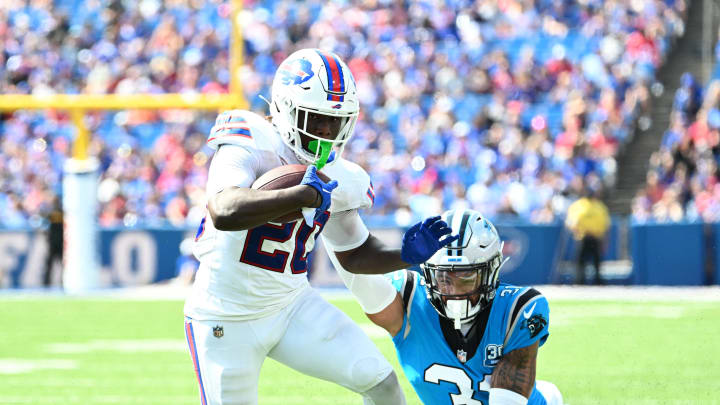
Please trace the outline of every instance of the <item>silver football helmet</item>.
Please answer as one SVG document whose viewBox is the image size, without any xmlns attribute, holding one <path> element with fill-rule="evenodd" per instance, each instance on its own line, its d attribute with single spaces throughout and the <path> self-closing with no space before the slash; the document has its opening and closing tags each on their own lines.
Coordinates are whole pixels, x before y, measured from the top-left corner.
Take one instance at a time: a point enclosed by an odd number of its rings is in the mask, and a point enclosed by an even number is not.
<svg viewBox="0 0 720 405">
<path fill-rule="evenodd" d="M 334 53 L 316 49 L 304 49 L 295 52 L 282 62 L 275 75 L 272 86 L 272 100 L 270 104 L 270 112 L 273 123 L 279 131 L 285 144 L 293 150 L 300 160 L 308 164 L 314 163 L 322 153 L 321 146 L 327 146 L 336 152 L 336 161 L 341 155 L 347 142 L 353 133 L 359 112 L 359 103 L 355 81 L 347 65 Z"/>
<path fill-rule="evenodd" d="M 426 281 L 426 288 L 432 304 L 440 315 L 453 320 L 455 328 L 460 329 L 462 323 L 473 319 L 493 300 L 499 282 L 498 277 L 500 269 L 505 261 L 502 254 L 503 244 L 493 224 L 476 211 L 461 209 L 448 211 L 442 214 L 442 219 L 451 227 L 453 235 L 459 235 L 459 239 L 435 253 L 429 260 L 421 265 Z"/>
</svg>

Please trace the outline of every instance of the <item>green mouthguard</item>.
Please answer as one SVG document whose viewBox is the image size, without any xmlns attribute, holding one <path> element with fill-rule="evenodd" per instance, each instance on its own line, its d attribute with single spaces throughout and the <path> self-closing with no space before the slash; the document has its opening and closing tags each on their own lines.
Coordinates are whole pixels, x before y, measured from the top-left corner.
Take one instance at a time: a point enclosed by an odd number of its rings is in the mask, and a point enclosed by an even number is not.
<svg viewBox="0 0 720 405">
<path fill-rule="evenodd" d="M 314 164 L 317 168 L 317 170 L 321 170 L 326 164 L 332 149 L 332 142 L 313 140 L 308 143 L 308 149 L 313 153 L 318 153 L 318 147 L 320 148 L 320 152 L 318 157 Z"/>
</svg>

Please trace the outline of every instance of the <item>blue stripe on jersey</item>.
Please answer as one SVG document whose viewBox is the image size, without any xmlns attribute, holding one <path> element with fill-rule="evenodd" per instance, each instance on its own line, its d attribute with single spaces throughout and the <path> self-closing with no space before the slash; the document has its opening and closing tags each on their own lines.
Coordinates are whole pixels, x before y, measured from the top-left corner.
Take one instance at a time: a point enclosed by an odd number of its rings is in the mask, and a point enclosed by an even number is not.
<svg viewBox="0 0 720 405">
<path fill-rule="evenodd" d="M 244 136 L 250 138 L 251 138 L 251 134 L 248 128 L 228 128 L 226 127 L 221 129 L 217 132 L 220 132 L 215 136 L 230 136 L 234 135 L 238 136 Z"/>
<path fill-rule="evenodd" d="M 366 191 L 366 195 L 370 198 L 372 203 L 374 204 L 375 195 L 372 189 L 372 187 L 371 187 Z"/>
</svg>

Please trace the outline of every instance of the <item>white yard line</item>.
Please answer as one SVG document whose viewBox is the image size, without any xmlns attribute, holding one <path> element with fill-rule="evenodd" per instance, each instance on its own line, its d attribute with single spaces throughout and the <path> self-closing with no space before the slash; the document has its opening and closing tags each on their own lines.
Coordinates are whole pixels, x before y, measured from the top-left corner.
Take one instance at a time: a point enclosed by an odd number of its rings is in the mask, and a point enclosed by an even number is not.
<svg viewBox="0 0 720 405">
<path fill-rule="evenodd" d="M 13 374 L 30 373 L 38 370 L 59 369 L 73 369 L 77 368 L 77 363 L 75 360 L 63 359 L 31 359 L 9 358 L 0 358 L 0 374 Z"/>
<path fill-rule="evenodd" d="M 187 342 L 183 339 L 123 339 L 121 340 L 94 340 L 86 342 L 76 343 L 53 343 L 45 346 L 45 350 L 50 353 L 59 354 L 70 354 L 94 352 L 98 351 L 109 352 L 137 353 L 146 352 L 182 352 L 187 350 Z"/>
</svg>

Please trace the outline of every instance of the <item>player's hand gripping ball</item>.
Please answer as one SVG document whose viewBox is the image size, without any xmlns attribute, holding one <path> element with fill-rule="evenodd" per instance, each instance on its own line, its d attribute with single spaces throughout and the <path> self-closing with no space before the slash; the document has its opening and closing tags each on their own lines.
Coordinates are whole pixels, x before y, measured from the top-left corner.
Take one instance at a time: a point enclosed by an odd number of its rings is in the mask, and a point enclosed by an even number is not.
<svg viewBox="0 0 720 405">
<path fill-rule="evenodd" d="M 285 165 L 274 168 L 260 176 L 251 186 L 253 189 L 266 190 L 275 190 L 289 188 L 301 184 L 308 170 L 307 166 L 299 164 Z M 292 222 L 303 217 L 300 208 L 298 210 L 287 214 L 273 220 L 271 222 L 280 223 L 285 223 Z M 324 184 L 330 183 L 330 178 L 321 172 L 315 171 L 315 175 L 317 179 Z"/>
<path fill-rule="evenodd" d="M 329 181 L 323 181 L 318 175 L 317 168 L 314 166 L 309 166 L 306 171 L 301 183 L 301 184 L 310 186 L 316 189 L 318 193 L 318 199 L 320 199 L 319 206 L 316 206 L 315 217 L 329 209 L 331 201 L 331 192 L 338 186 L 338 182 L 335 180 Z"/>
</svg>

